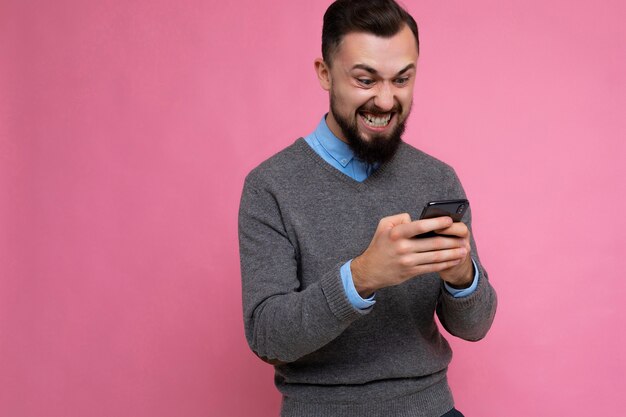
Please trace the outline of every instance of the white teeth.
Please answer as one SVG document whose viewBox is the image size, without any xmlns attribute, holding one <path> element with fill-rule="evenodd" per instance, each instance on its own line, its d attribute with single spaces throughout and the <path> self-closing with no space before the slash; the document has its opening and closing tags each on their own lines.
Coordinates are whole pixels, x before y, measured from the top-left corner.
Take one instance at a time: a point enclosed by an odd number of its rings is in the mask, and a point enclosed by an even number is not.
<svg viewBox="0 0 626 417">
<path fill-rule="evenodd" d="M 382 127 L 386 126 L 389 122 L 391 118 L 391 113 L 381 117 L 376 117 L 369 114 L 363 113 L 363 117 L 365 122 L 369 125 L 373 127 Z"/>
</svg>

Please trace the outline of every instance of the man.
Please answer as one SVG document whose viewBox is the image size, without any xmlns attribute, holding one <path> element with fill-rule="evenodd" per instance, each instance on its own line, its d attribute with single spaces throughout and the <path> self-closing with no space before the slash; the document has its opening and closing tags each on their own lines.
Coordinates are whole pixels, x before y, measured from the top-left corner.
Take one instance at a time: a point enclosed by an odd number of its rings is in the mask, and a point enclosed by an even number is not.
<svg viewBox="0 0 626 417">
<path fill-rule="evenodd" d="M 392 0 L 338 0 L 325 12 L 322 41 L 323 57 L 314 62 L 320 85 L 330 93 L 330 109 L 312 134 L 300 139 L 253 170 L 246 179 L 241 201 L 239 230 L 245 329 L 250 348 L 261 358 L 275 366 L 275 383 L 283 396 L 281 416 L 458 416 L 446 378 L 452 351 L 433 320 L 435 312 L 449 333 L 467 340 L 480 340 L 488 331 L 496 310 L 496 295 L 479 260 L 470 231 L 470 215 L 466 215 L 467 223 L 453 222 L 449 216 L 415 221 L 427 201 L 465 198 L 465 194 L 452 168 L 400 140 L 411 106 L 419 48 L 418 29 L 412 17 Z M 418 238 L 414 236 L 435 231 L 438 236 Z"/>
</svg>

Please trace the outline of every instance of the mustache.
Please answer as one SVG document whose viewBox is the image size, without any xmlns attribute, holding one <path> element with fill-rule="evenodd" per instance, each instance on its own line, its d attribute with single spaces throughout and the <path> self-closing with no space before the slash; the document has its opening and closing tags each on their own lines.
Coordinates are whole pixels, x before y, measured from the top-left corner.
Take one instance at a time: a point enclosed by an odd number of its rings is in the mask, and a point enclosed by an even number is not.
<svg viewBox="0 0 626 417">
<path fill-rule="evenodd" d="M 402 111 L 402 107 L 397 101 L 391 109 L 385 110 L 380 108 L 374 104 L 366 104 L 358 108 L 356 112 L 364 112 L 374 114 L 400 113 Z"/>
</svg>

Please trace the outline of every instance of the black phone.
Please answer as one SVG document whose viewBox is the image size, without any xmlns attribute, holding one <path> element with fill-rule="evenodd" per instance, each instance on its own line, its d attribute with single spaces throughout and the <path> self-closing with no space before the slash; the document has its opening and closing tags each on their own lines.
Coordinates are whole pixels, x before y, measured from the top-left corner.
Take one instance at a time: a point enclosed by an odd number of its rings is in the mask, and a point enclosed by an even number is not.
<svg viewBox="0 0 626 417">
<path fill-rule="evenodd" d="M 426 204 L 421 214 L 420 219 L 425 219 L 446 216 L 448 216 L 452 218 L 454 222 L 460 222 L 469 205 L 469 201 L 466 199 L 458 199 L 456 200 L 432 201 Z"/>
<path fill-rule="evenodd" d="M 446 216 L 451 217 L 454 222 L 460 222 L 469 206 L 469 201 L 466 199 L 458 199 L 456 200 L 432 201 L 426 204 L 421 214 L 420 219 L 426 219 Z M 432 231 L 415 236 L 417 238 L 422 238 L 439 236 L 443 236 Z"/>
</svg>

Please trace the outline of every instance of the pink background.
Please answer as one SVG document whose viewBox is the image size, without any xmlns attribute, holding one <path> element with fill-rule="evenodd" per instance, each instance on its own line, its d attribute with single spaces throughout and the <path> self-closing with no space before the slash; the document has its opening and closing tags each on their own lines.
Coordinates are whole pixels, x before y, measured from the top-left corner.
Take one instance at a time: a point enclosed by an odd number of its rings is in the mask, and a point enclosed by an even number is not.
<svg viewBox="0 0 626 417">
<path fill-rule="evenodd" d="M 272 369 L 250 353 L 243 336 L 236 224 L 242 180 L 252 167 L 314 128 L 327 107 L 327 97 L 316 82 L 312 61 L 319 55 L 322 15 L 329 1 L 166 1 L 0 0 L 0 416 L 18 417 L 45 416 L 277 416 L 280 398 L 273 386 Z M 455 356 L 449 372 L 458 407 L 469 416 L 619 416 L 626 385 L 624 279 L 626 248 L 626 28 L 626 8 L 622 0 L 585 1 L 405 1 L 421 26 L 422 46 L 414 108 L 405 140 L 456 166 L 471 199 L 480 251 L 499 295 L 499 311 L 490 335 L 478 344 L 454 341 Z"/>
</svg>

